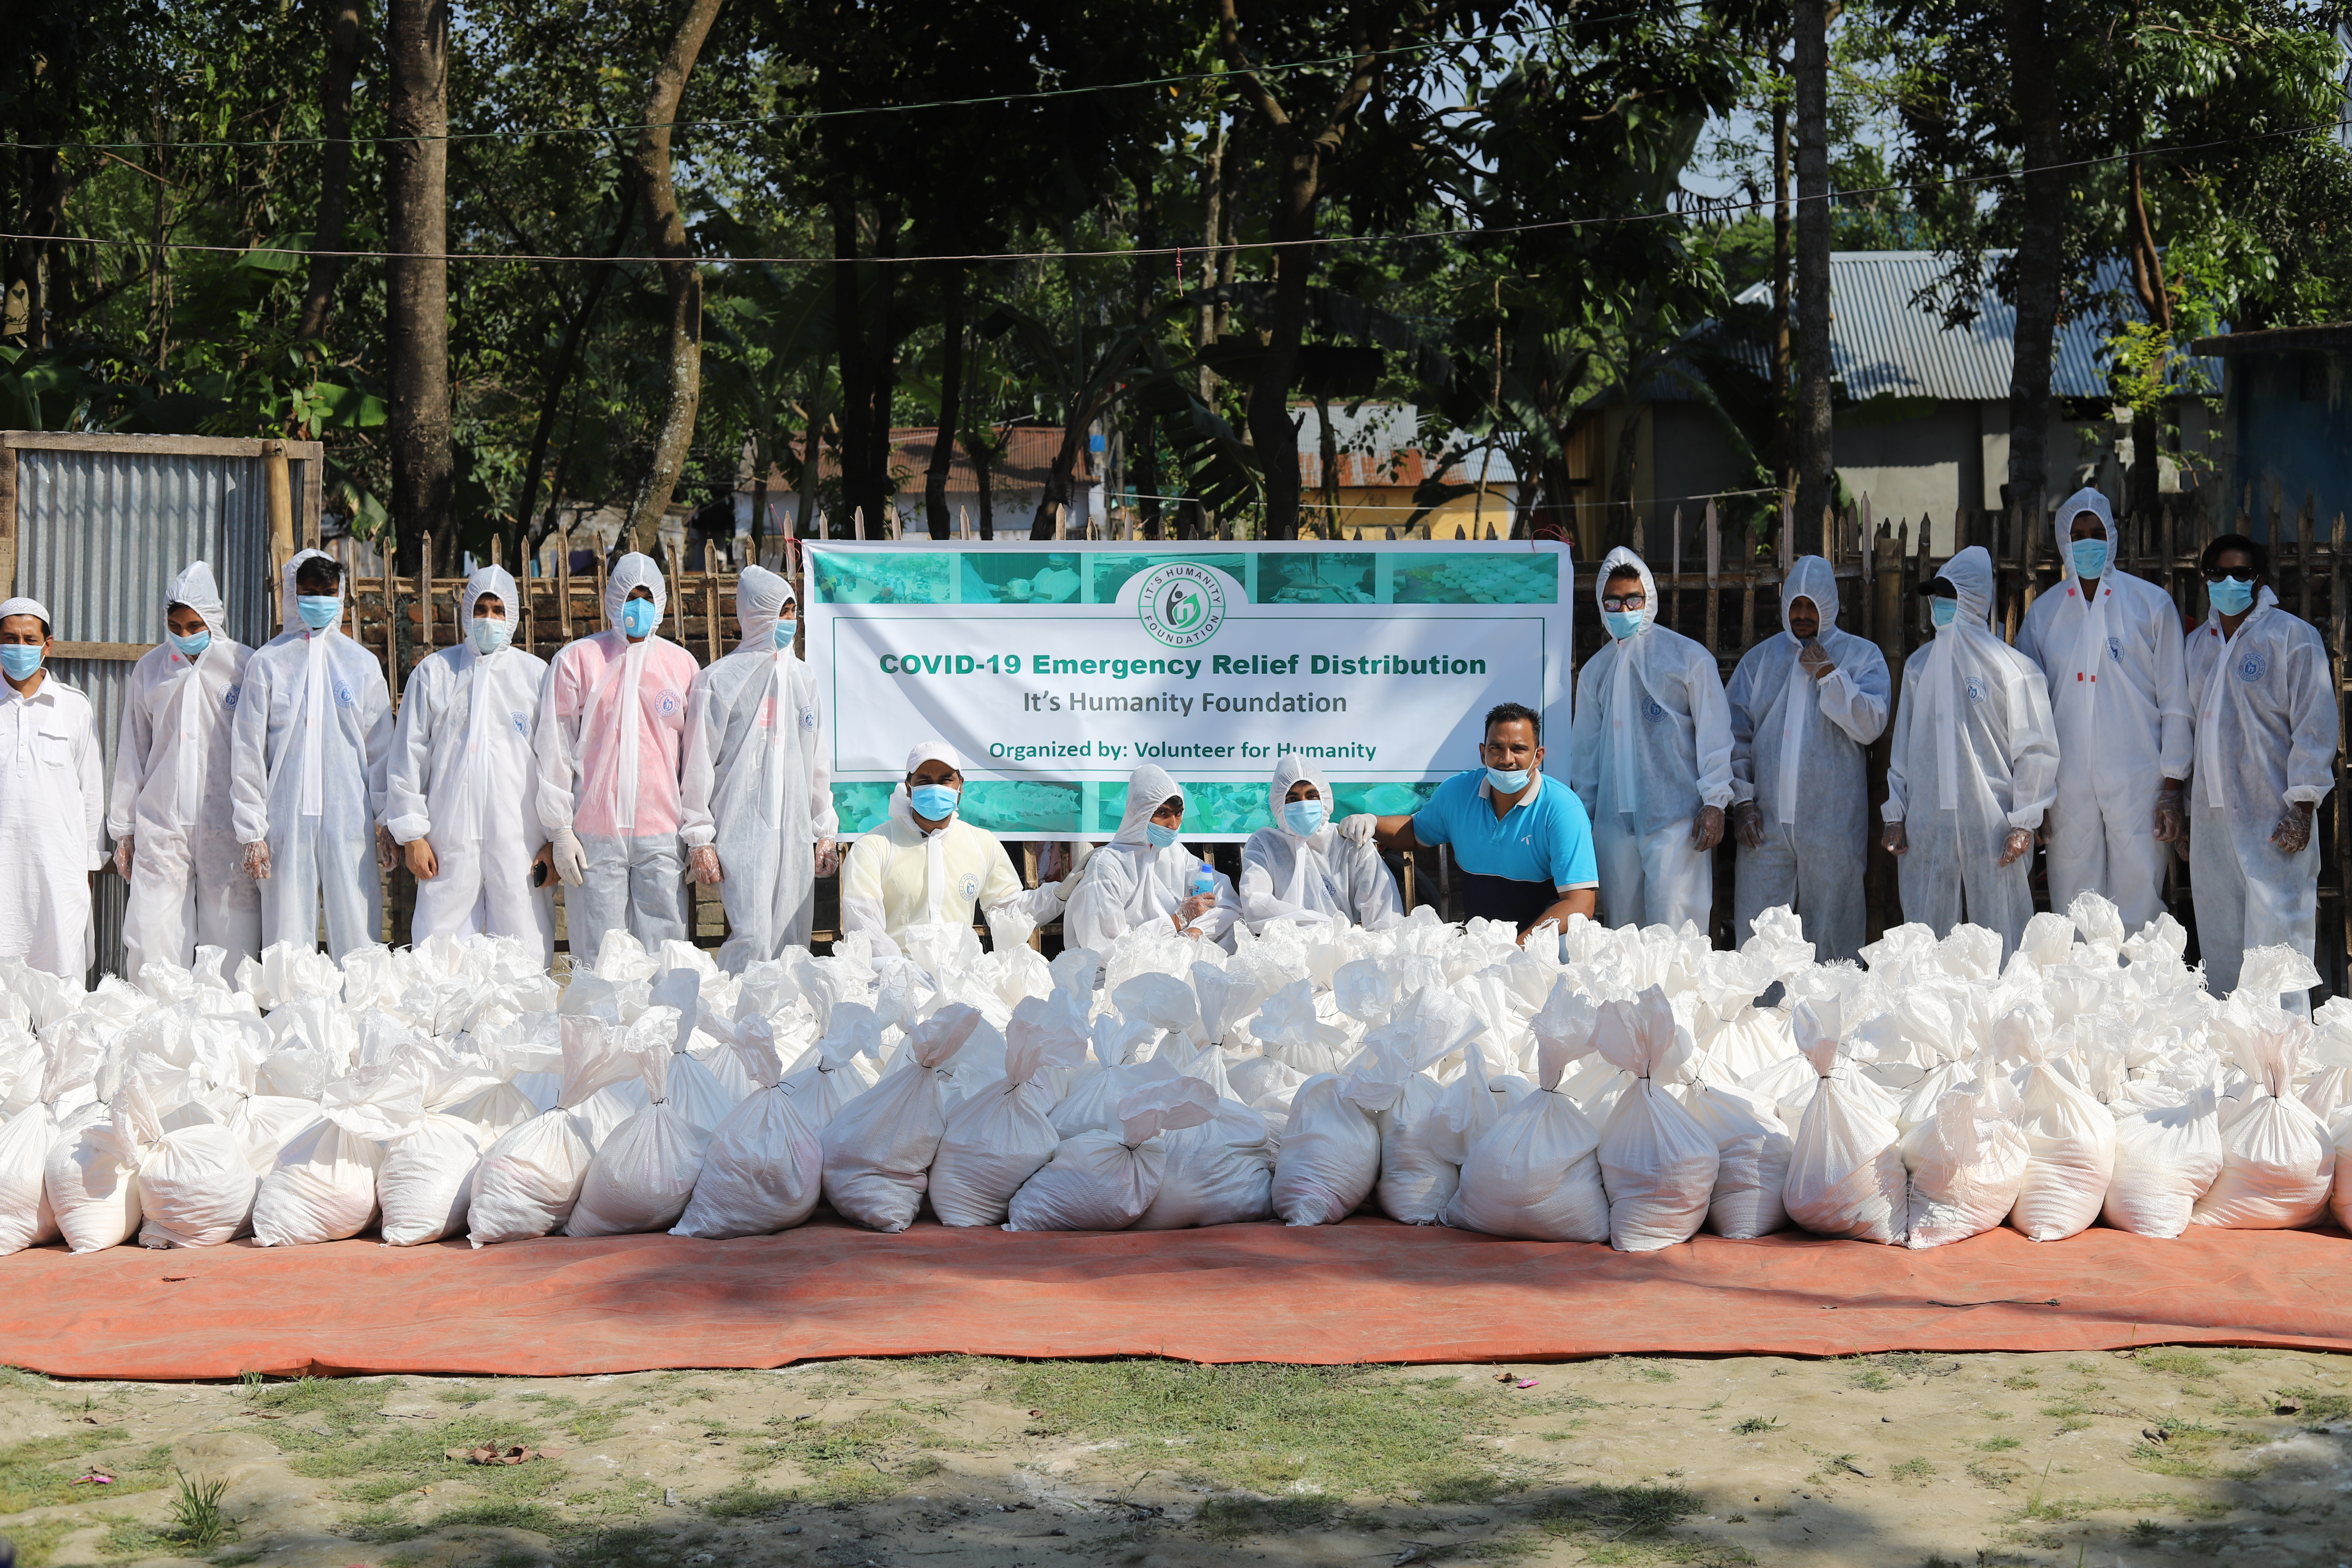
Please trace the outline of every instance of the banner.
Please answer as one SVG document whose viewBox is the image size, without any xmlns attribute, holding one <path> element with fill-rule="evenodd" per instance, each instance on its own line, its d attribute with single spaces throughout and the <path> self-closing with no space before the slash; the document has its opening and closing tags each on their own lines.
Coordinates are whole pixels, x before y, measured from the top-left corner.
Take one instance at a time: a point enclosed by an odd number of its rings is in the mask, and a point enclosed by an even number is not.
<svg viewBox="0 0 2352 1568">
<path fill-rule="evenodd" d="M 1184 789 L 1187 840 L 1238 840 L 1270 824 L 1267 785 L 1277 759 L 1294 752 L 1319 763 L 1334 785 L 1334 814 L 1412 812 L 1449 775 L 1477 765 L 1484 713 L 1506 700 L 1539 709 L 1557 774 L 1565 763 L 1570 698 L 1574 566 L 1559 542 L 1271 543 L 809 543 L 805 650 L 826 696 L 835 800 L 845 834 L 878 824 L 916 742 L 941 737 L 965 756 L 964 818 L 1015 839 L 1105 838 L 1118 827 L 1128 774 L 1146 761 L 1164 767 Z"/>
</svg>

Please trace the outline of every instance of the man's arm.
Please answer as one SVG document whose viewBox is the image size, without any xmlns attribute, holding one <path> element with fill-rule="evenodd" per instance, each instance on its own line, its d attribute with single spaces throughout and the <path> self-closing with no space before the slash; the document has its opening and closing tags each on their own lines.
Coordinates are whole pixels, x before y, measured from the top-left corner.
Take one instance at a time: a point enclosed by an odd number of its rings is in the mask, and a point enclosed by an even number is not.
<svg viewBox="0 0 2352 1568">
<path fill-rule="evenodd" d="M 1597 910 L 1597 888 L 1587 887 L 1580 889 L 1559 890 L 1560 895 L 1557 901 L 1545 911 L 1537 923 L 1550 922 L 1563 930 L 1569 915 L 1581 915 L 1589 919 L 1594 918 Z"/>
</svg>

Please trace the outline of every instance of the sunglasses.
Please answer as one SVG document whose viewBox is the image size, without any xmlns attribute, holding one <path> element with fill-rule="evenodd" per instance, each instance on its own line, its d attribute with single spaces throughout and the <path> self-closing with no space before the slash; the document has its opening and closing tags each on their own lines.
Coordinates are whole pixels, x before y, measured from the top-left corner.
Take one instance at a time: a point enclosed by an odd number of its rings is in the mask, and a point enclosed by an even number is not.
<svg viewBox="0 0 2352 1568">
<path fill-rule="evenodd" d="M 1645 607 L 1645 595 L 1637 594 L 1630 595 L 1601 598 L 1601 605 L 1604 610 L 1612 612 L 1637 611 Z"/>
<path fill-rule="evenodd" d="M 2231 572 L 2210 571 L 2200 574 L 2209 584 L 2218 584 L 2224 581 L 2233 580 L 2242 584 L 2252 584 L 2256 574 L 2251 571 Z"/>
</svg>

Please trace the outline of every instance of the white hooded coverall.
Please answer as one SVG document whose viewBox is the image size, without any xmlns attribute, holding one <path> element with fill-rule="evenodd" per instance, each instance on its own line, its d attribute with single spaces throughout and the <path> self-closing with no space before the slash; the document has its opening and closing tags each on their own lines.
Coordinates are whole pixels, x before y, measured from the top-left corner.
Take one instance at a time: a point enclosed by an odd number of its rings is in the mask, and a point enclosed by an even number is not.
<svg viewBox="0 0 2352 1568">
<path fill-rule="evenodd" d="M 251 651 L 227 636 L 225 606 L 209 564 L 199 559 L 171 582 L 163 606 L 183 605 L 202 616 L 211 639 L 194 662 L 182 656 L 168 639 L 143 654 L 131 668 L 124 694 L 108 826 L 113 839 L 133 842 L 123 930 L 125 977 L 134 980 L 149 959 L 188 968 L 199 944 L 223 948 L 230 973 L 239 958 L 259 954 L 261 924 L 260 889 L 245 872 L 234 818 L 232 750 L 234 719 Z"/>
<path fill-rule="evenodd" d="M 777 647 L 774 634 L 783 609 L 796 601 L 785 578 L 755 565 L 744 568 L 737 584 L 737 608 L 743 637 L 736 649 L 697 675 L 689 693 L 683 781 L 682 839 L 689 850 L 714 846 L 720 864 L 719 889 L 730 929 L 717 961 L 725 972 L 740 974 L 752 962 L 777 957 L 787 946 L 807 944 L 814 922 L 814 846 L 837 833 L 827 761 L 827 738 L 815 676 L 789 646 Z"/>
<path fill-rule="evenodd" d="M 2286 943 L 2309 957 L 2315 952 L 2319 834 L 2315 824 L 2305 848 L 2289 857 L 2271 843 L 2272 833 L 2292 805 L 2322 802 L 2333 786 L 2339 722 L 2329 657 L 2315 627 L 2284 610 L 2266 585 L 2233 637 L 2223 637 L 2218 616 L 2210 615 L 2187 641 L 2188 681 L 2197 704 L 2189 804 L 2189 868 L 2200 947 L 2209 990 L 2222 996 L 2237 987 L 2246 949 Z M 2306 1016 L 2310 1007 L 2308 993 L 2289 993 L 2279 1004 Z"/>
<path fill-rule="evenodd" d="M 382 941 L 382 884 L 374 851 L 375 828 L 384 814 L 387 764 L 394 733 L 388 687 L 378 658 L 335 626 L 313 634 L 297 616 L 295 577 L 301 562 L 325 553 L 307 549 L 289 559 L 281 574 L 281 634 L 250 655 L 232 738 L 234 826 L 240 844 L 268 843 L 269 877 L 259 884 L 263 946 L 290 941 L 307 949 L 316 945 L 323 910 L 327 952 L 339 961 L 354 948 Z"/>
<path fill-rule="evenodd" d="M 1733 798 L 1731 721 L 1716 656 L 1696 641 L 1657 625 L 1658 597 L 1651 572 L 1633 552 L 1619 547 L 1604 557 L 1595 581 L 1596 608 L 1612 572 L 1623 565 L 1638 573 L 1644 592 L 1643 625 L 1632 637 L 1609 641 L 1580 671 L 1570 736 L 1570 781 L 1591 820 L 1599 879 L 1598 908 L 1601 923 L 1609 926 L 1696 923 L 1702 932 L 1709 929 L 1713 902 L 1713 852 L 1691 846 L 1694 820 L 1705 805 L 1727 811 Z"/>
<path fill-rule="evenodd" d="M 690 652 L 654 632 L 633 645 L 621 628 L 622 608 L 633 588 L 647 587 L 658 619 L 667 604 L 665 579 L 650 557 L 632 552 L 616 560 L 606 580 L 604 607 L 609 629 L 575 640 L 558 651 L 549 668 L 537 733 L 540 819 L 552 839 L 570 828 L 579 838 L 587 861 L 584 883 L 565 892 L 568 950 L 577 963 L 594 963 L 606 930 L 627 929 L 651 952 L 662 941 L 689 938 L 689 904 L 683 867 L 680 785 L 688 696 L 699 668 Z"/>
<path fill-rule="evenodd" d="M 2015 646 L 2045 675 L 2061 758 L 2047 827 L 2047 872 L 2051 906 L 2063 911 L 2085 889 L 2115 901 L 2127 931 L 2137 931 L 2163 912 L 2163 879 L 2172 851 L 2154 837 L 2154 809 L 2163 780 L 2187 778 L 2193 731 L 2180 618 L 2168 593 L 2118 569 L 2119 536 L 2106 497 L 2086 487 L 2060 505 L 2053 522 L 2064 576 L 2059 584 L 2037 597 L 2023 617 Z M 2087 599 L 2071 556 L 2073 521 L 2085 510 L 2101 520 L 2109 551 L 2108 567 Z"/>
<path fill-rule="evenodd" d="M 1106 953 L 1121 932 L 1149 923 L 1160 921 L 1171 935 L 1177 931 L 1172 919 L 1191 894 L 1195 875 L 1207 864 L 1177 843 L 1161 849 L 1150 844 L 1146 830 L 1155 810 L 1183 793 L 1170 774 L 1154 763 L 1135 768 L 1127 787 L 1121 824 L 1114 838 L 1087 860 L 1081 882 L 1070 897 L 1065 919 L 1066 944 Z M 1192 923 L 1204 940 L 1225 944 L 1241 908 L 1231 879 L 1211 868 L 1216 905 Z"/>
<path fill-rule="evenodd" d="M 1899 892 L 1905 919 L 1929 925 L 1940 939 L 1962 921 L 2000 932 L 2005 963 L 2033 912 L 2030 882 L 2031 851 L 2004 868 L 1998 864 L 2011 828 L 2037 828 L 2054 793 L 2060 752 L 2042 672 L 1990 629 L 1994 574 L 1986 550 L 1972 546 L 1950 558 L 1939 574 L 1958 589 L 1958 615 L 1907 659 L 1894 723 L 1884 819 L 1906 824 L 1908 851 L 1898 858 Z"/>
<path fill-rule="evenodd" d="M 486 566 L 471 574 L 459 597 L 457 646 L 439 650 L 415 667 L 406 681 L 388 780 L 389 831 L 403 846 L 425 838 L 437 863 L 436 876 L 417 879 L 413 938 L 482 933 L 521 937 L 536 945 L 543 963 L 552 952 L 552 889 L 531 887 L 532 860 L 548 838 L 539 816 L 534 739 L 547 661 L 513 644 L 484 657 L 472 643 L 477 602 L 486 594 L 499 598 L 511 627 L 520 628 L 522 605 L 516 581 L 499 566 Z"/>
<path fill-rule="evenodd" d="M 878 954 L 898 956 L 900 939 L 910 926 L 949 924 L 971 927 L 977 910 L 986 914 L 993 945 L 1000 950 L 1026 943 L 1035 930 L 1063 912 L 1063 897 L 1055 884 L 1026 889 L 999 839 L 954 815 L 928 833 L 915 822 L 904 782 L 892 792 L 887 820 L 855 841 L 841 870 L 842 922 L 845 931 L 865 931 L 876 938 Z M 934 738 L 912 748 L 905 769 L 909 774 L 928 761 L 944 761 L 961 773 L 963 761 L 953 748 Z"/>
<path fill-rule="evenodd" d="M 0 958 L 20 958 L 35 969 L 81 982 L 96 959 L 89 875 L 105 863 L 103 761 L 88 698 L 44 670 L 31 697 L 0 680 Z M 0 603 L 0 619 L 30 615 L 55 630 L 47 610 L 37 600 L 17 595 Z"/>
<path fill-rule="evenodd" d="M 1352 843 L 1339 833 L 1333 791 L 1322 769 L 1293 753 L 1278 759 L 1268 789 L 1272 825 L 1255 833 L 1244 846 L 1238 897 L 1241 920 L 1255 931 L 1275 921 L 1319 925 L 1335 916 L 1370 930 L 1382 929 L 1402 920 L 1401 901 L 1395 880 L 1373 843 Z M 1312 836 L 1299 836 L 1287 826 L 1283 810 L 1291 789 L 1302 780 L 1312 784 L 1326 808 L 1327 823 Z"/>
<path fill-rule="evenodd" d="M 1793 907 L 1822 960 L 1854 960 L 1868 936 L 1864 879 L 1870 826 L 1864 749 L 1885 732 L 1889 714 L 1892 681 L 1878 647 L 1833 625 L 1840 603 L 1833 567 L 1822 557 L 1809 554 L 1795 561 L 1781 589 L 1783 634 L 1758 645 L 1741 659 L 1727 689 L 1733 739 L 1732 767 L 1736 799 L 1755 802 L 1761 813 L 1763 842 L 1754 849 L 1738 845 L 1734 907 L 1736 941 L 1746 942 L 1756 915 L 1777 906 Z M 1797 597 L 1811 600 L 1820 617 L 1819 643 L 1835 668 L 1819 680 L 1799 664 L 1801 644 L 1788 627 L 1788 607 Z"/>
</svg>

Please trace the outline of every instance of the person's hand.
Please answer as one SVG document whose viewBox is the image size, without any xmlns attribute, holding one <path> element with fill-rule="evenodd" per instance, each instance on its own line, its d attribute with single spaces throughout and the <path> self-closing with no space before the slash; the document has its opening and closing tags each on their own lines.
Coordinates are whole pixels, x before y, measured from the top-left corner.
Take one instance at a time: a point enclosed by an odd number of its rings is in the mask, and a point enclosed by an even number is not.
<svg viewBox="0 0 2352 1568">
<path fill-rule="evenodd" d="M 1217 900 L 1214 895 L 1197 895 L 1185 899 L 1175 916 L 1175 923 L 1180 930 L 1188 928 L 1216 907 Z"/>
<path fill-rule="evenodd" d="M 568 826 L 558 829 L 551 842 L 551 862 L 559 878 L 568 885 L 578 886 L 583 882 L 587 865 L 584 850 L 572 828 Z"/>
<path fill-rule="evenodd" d="M 689 852 L 689 865 L 694 880 L 702 887 L 716 886 L 722 880 L 723 875 L 719 856 L 714 846 L 704 845 L 693 847 Z"/>
<path fill-rule="evenodd" d="M 118 840 L 115 846 L 112 859 L 119 875 L 127 880 L 131 878 L 133 856 L 133 839 L 129 836 Z"/>
<path fill-rule="evenodd" d="M 1836 666 L 1821 644 L 1814 643 L 1802 647 L 1797 660 L 1799 667 L 1818 680 L 1835 671 Z"/>
<path fill-rule="evenodd" d="M 1694 819 L 1690 847 L 1700 851 L 1712 850 L 1719 845 L 1723 837 L 1725 825 L 1724 813 L 1720 807 L 1709 805 L 1701 808 Z"/>
<path fill-rule="evenodd" d="M 399 847 L 387 828 L 380 824 L 376 830 L 376 858 L 379 870 L 391 870 L 399 859 Z"/>
<path fill-rule="evenodd" d="M 837 841 L 828 837 L 818 839 L 814 847 L 814 874 L 818 879 L 837 875 L 841 860 L 840 846 Z"/>
<path fill-rule="evenodd" d="M 1066 899 L 1074 893 L 1082 879 L 1084 869 L 1093 855 L 1095 847 L 1091 842 L 1080 840 L 1068 845 L 1070 859 L 1068 869 L 1055 885 L 1060 894 Z"/>
<path fill-rule="evenodd" d="M 403 847 L 408 870 L 419 880 L 434 880 L 438 875 L 437 858 L 427 838 L 419 837 Z"/>
<path fill-rule="evenodd" d="M 2007 833 L 2002 852 L 1997 862 L 1998 867 L 2006 868 L 2031 853 L 2034 847 L 2036 836 L 2033 831 L 2021 827 L 2011 827 Z"/>
<path fill-rule="evenodd" d="M 1733 831 L 1739 846 L 1751 850 L 1759 848 L 1763 843 L 1764 830 L 1763 816 L 1758 804 L 1751 800 L 1736 803 L 1732 813 Z"/>
<path fill-rule="evenodd" d="M 2310 844 L 2315 809 L 2310 803 L 2298 803 L 2290 806 L 2275 826 L 2271 837 L 2272 845 L 2284 855 L 2293 856 L 2302 853 Z"/>
<path fill-rule="evenodd" d="M 1886 823 L 1883 830 L 1882 840 L 1883 847 L 1893 855 L 1899 856 L 1907 853 L 1909 847 L 1906 824 L 1900 820 Z"/>
<path fill-rule="evenodd" d="M 1342 818 L 1338 825 L 1340 835 L 1350 843 L 1360 845 L 1373 842 L 1379 820 L 1374 814 L 1354 814 Z"/>
<path fill-rule="evenodd" d="M 243 847 L 242 868 L 247 876 L 257 881 L 268 879 L 271 873 L 271 859 L 269 848 L 266 841 L 258 841 Z"/>
<path fill-rule="evenodd" d="M 2160 791 L 2157 798 L 2153 815 L 2154 838 L 2158 843 L 2169 844 L 2179 842 L 2186 837 L 2187 826 L 2183 804 L 2182 791 L 2178 788 L 2167 788 Z"/>
</svg>

